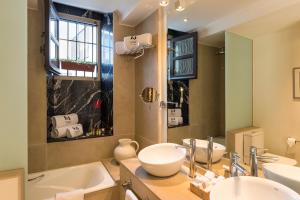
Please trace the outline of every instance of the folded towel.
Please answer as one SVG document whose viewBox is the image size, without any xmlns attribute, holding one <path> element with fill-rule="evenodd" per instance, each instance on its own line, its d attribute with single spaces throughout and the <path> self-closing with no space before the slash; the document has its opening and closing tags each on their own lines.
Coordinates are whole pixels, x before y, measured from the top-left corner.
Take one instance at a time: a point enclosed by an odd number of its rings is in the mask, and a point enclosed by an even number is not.
<svg viewBox="0 0 300 200">
<path fill-rule="evenodd" d="M 66 126 L 73 125 L 78 123 L 78 115 L 74 113 L 73 114 L 65 115 L 60 115 L 54 116 L 51 118 L 52 124 L 54 128 L 60 128 Z"/>
<path fill-rule="evenodd" d="M 119 55 L 125 54 L 129 54 L 130 52 L 130 50 L 126 48 L 124 43 L 123 41 L 119 41 L 115 43 L 116 54 L 117 53 Z"/>
<path fill-rule="evenodd" d="M 72 191 L 68 192 L 58 193 L 55 195 L 55 200 L 84 200 L 84 191 L 83 189 L 79 189 L 77 190 Z"/>
<path fill-rule="evenodd" d="M 176 126 L 182 124 L 183 124 L 183 117 L 168 117 L 168 125 L 171 126 Z"/>
<path fill-rule="evenodd" d="M 138 200 L 138 198 L 131 190 L 127 189 L 126 192 L 125 196 L 125 200 Z"/>
<path fill-rule="evenodd" d="M 57 128 L 53 128 L 52 132 L 51 133 L 51 137 L 54 138 L 59 138 L 66 137 L 67 135 L 67 128 L 70 126 L 66 126 L 66 127 Z"/>
<path fill-rule="evenodd" d="M 168 117 L 182 117 L 182 110 L 180 109 L 168 109 Z"/>
<path fill-rule="evenodd" d="M 58 138 L 67 137 L 67 133 L 68 129 L 73 129 L 75 130 L 80 129 L 78 130 L 82 129 L 82 125 L 80 124 L 74 124 L 76 125 L 72 125 L 59 128 L 54 128 L 51 133 L 51 137 L 54 138 Z"/>
<path fill-rule="evenodd" d="M 77 137 L 83 135 L 83 128 L 81 124 L 77 124 L 72 126 L 71 126 L 67 128 L 67 130 L 66 134 L 68 138 L 72 138 Z"/>
<path fill-rule="evenodd" d="M 137 37 L 135 36 L 127 36 L 129 37 L 124 37 L 124 44 L 125 48 L 131 51 L 136 51 L 139 47 L 139 42 L 137 41 Z"/>
</svg>

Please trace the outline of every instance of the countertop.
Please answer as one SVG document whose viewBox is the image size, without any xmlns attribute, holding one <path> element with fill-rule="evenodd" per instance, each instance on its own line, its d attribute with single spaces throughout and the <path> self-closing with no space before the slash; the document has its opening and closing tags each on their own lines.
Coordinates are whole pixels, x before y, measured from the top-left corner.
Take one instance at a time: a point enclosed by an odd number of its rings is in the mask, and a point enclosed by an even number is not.
<svg viewBox="0 0 300 200">
<path fill-rule="evenodd" d="M 170 177 L 162 178 L 156 177 L 149 174 L 142 168 L 140 163 L 136 157 L 131 159 L 123 160 L 122 165 L 130 171 L 136 177 L 150 190 L 158 197 L 162 200 L 176 200 L 176 199 L 180 200 L 184 199 L 195 200 L 199 200 L 200 198 L 190 191 L 190 185 L 191 179 L 184 172 L 180 172 L 175 175 Z M 120 165 L 112 158 L 102 160 L 102 162 L 115 182 L 119 183 L 120 179 Z M 229 160 L 223 157 L 219 162 L 212 164 L 212 171 L 219 175 L 224 176 L 224 172 L 223 165 L 229 165 Z M 206 171 L 201 165 L 197 163 L 197 172 L 202 174 Z M 263 176 L 262 170 L 259 170 L 258 173 L 260 177 L 264 177 Z M 249 171 L 249 166 L 241 165 Z M 189 164 L 185 161 L 185 165 Z"/>
<path fill-rule="evenodd" d="M 102 160 L 102 162 L 105 167 L 111 176 L 114 181 L 118 183 L 120 180 L 120 166 L 114 158 L 108 158 L 110 159 L 106 159 Z"/>
<path fill-rule="evenodd" d="M 186 199 L 193 200 L 199 200 L 200 198 L 196 195 L 190 191 L 190 184 L 191 180 L 189 179 L 187 175 L 182 172 L 177 173 L 177 174 L 170 177 L 161 178 L 153 176 L 149 174 L 142 168 L 140 163 L 137 158 L 131 158 L 133 159 L 128 159 L 121 162 L 124 167 L 126 168 L 137 178 L 153 193 L 161 200 L 182 200 Z"/>
</svg>

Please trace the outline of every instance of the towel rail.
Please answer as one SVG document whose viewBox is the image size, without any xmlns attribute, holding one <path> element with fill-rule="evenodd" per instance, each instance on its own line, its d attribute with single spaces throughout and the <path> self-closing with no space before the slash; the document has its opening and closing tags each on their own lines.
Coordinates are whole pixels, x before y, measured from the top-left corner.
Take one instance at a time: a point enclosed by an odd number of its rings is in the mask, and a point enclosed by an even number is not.
<svg viewBox="0 0 300 200">
<path fill-rule="evenodd" d="M 131 190 L 134 194 L 139 200 L 149 200 L 149 199 L 148 197 L 142 198 L 138 195 L 137 194 L 133 189 L 132 185 L 132 181 L 129 179 L 130 180 L 126 180 L 121 184 L 125 192 L 127 191 L 125 190 Z"/>
</svg>

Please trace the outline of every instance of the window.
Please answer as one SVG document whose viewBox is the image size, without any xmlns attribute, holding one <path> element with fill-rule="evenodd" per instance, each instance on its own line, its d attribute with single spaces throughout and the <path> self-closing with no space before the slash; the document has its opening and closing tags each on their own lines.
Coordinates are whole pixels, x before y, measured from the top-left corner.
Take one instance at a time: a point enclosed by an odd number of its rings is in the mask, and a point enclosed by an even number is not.
<svg viewBox="0 0 300 200">
<path fill-rule="evenodd" d="M 99 69 L 99 40 L 98 42 L 99 34 L 99 24 L 97 21 L 85 18 L 64 14 L 60 14 L 60 18 L 55 21 L 50 19 L 49 28 L 49 33 L 50 37 L 49 44 L 49 49 L 50 65 L 54 61 L 56 62 L 55 69 L 57 75 L 62 76 L 75 77 L 98 78 L 100 70 Z M 112 44 L 108 44 L 108 47 L 112 46 Z"/>
<path fill-rule="evenodd" d="M 102 30 L 101 33 L 102 33 L 101 44 L 101 63 L 104 65 L 113 65 L 113 33 L 110 31 L 106 30 Z"/>
<path fill-rule="evenodd" d="M 98 77 L 98 69 L 97 65 L 98 61 L 98 47 L 97 49 L 98 44 L 97 40 L 98 36 L 98 29 L 97 25 L 67 20 L 64 19 L 59 21 L 59 45 L 60 47 L 59 52 L 59 56 L 61 61 L 67 60 L 68 61 L 76 61 L 80 63 L 88 63 L 92 64 L 96 66 L 93 71 L 86 71 L 82 69 L 73 69 L 66 68 L 60 64 L 60 71 L 62 76 L 90 77 L 94 78 Z"/>
</svg>

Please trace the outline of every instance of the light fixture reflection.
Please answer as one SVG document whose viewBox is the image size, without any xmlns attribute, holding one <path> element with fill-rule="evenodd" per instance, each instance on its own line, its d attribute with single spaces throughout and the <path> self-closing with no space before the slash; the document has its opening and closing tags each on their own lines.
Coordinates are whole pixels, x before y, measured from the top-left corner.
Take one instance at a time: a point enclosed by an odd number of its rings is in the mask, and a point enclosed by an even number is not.
<svg viewBox="0 0 300 200">
<path fill-rule="evenodd" d="M 160 3 L 161 6 L 165 7 L 169 4 L 169 0 L 161 0 Z"/>
<path fill-rule="evenodd" d="M 183 0 L 177 0 L 175 3 L 175 9 L 179 12 L 183 12 L 181 11 L 185 10 L 184 4 Z"/>
</svg>

